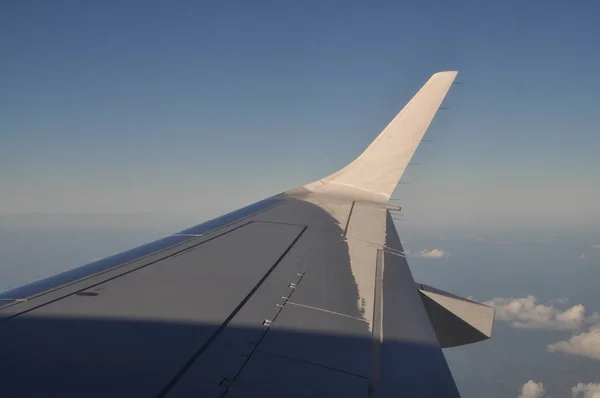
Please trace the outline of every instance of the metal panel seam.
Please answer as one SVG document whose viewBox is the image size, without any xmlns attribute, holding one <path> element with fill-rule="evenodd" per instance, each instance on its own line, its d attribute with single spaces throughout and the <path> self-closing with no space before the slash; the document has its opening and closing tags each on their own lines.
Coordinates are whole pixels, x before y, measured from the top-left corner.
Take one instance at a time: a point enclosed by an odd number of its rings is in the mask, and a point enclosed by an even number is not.
<svg viewBox="0 0 600 398">
<path fill-rule="evenodd" d="M 308 227 L 309 226 L 304 226 L 302 230 L 265 274 L 248 294 L 238 305 L 224 321 L 219 327 L 193 355 L 180 370 L 163 389 L 157 394 L 157 398 L 164 398 L 168 393 L 177 383 L 202 354 L 212 343 L 225 328 L 228 324 L 243 307 L 259 288 L 300 239 Z"/>
<path fill-rule="evenodd" d="M 279 357 L 285 358 L 290 360 L 304 363 L 320 367 L 337 372 L 346 374 L 363 379 L 369 380 L 364 376 L 351 372 L 350 372 L 333 367 L 313 362 L 306 360 L 275 353 L 267 351 L 259 350 L 260 353 L 266 354 Z"/>
<path fill-rule="evenodd" d="M 347 221 L 342 236 L 345 237 L 346 237 L 348 229 L 351 219 L 352 214 L 356 201 L 353 201 L 349 212 Z"/>
<path fill-rule="evenodd" d="M 259 339 L 254 346 L 252 350 L 233 378 L 226 381 L 232 382 L 236 382 L 238 378 L 250 360 L 257 351 L 262 352 L 266 352 L 261 350 L 257 349 L 265 338 L 271 327 L 272 322 L 275 322 L 278 317 L 281 313 L 287 304 L 291 304 L 290 300 L 296 291 L 296 287 L 302 280 L 307 272 L 303 272 L 296 274 L 300 277 L 295 284 L 288 296 L 281 297 L 286 301 L 282 305 L 276 304 L 279 308 L 276 314 L 270 322 L 263 325 L 267 326 Z M 229 385 L 226 385 L 227 389 L 220 395 L 221 398 L 225 396 L 229 391 Z"/>
<path fill-rule="evenodd" d="M 375 398 L 379 397 L 380 362 L 381 360 L 381 349 L 383 340 L 382 331 L 383 305 L 382 294 L 382 278 L 384 255 L 384 251 L 378 248 L 376 258 L 376 263 L 374 297 L 374 311 L 373 322 L 372 343 L 371 374 L 369 380 L 369 398 Z"/>
</svg>

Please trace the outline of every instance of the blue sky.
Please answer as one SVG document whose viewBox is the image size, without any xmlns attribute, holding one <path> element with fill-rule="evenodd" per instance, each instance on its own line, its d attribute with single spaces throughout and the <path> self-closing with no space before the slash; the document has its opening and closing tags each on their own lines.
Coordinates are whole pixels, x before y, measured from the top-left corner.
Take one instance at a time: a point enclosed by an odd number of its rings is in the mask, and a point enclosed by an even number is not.
<svg viewBox="0 0 600 398">
<path fill-rule="evenodd" d="M 600 54 L 597 50 L 599 4 L 548 1 L 542 5 L 529 2 L 432 1 L 371 3 L 354 1 L 256 2 L 37 2 L 3 2 L 0 14 L 0 110 L 0 182 L 0 213 L 182 213 L 208 217 L 313 180 L 336 170 L 361 152 L 434 71 L 458 68 L 463 86 L 454 86 L 445 103 L 452 110 L 439 112 L 426 137 L 434 142 L 422 145 L 413 159 L 420 164 L 408 171 L 395 196 L 404 199 L 407 222 L 417 225 L 600 227 L 599 129 L 597 124 Z"/>
</svg>

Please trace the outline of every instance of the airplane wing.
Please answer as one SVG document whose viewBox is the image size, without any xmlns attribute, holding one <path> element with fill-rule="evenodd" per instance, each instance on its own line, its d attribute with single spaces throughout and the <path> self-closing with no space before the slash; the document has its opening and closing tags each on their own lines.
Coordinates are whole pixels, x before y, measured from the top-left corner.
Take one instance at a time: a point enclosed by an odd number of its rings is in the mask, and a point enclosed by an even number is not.
<svg viewBox="0 0 600 398">
<path fill-rule="evenodd" d="M 360 156 L 340 171 L 318 181 L 278 195 L 140 247 L 0 294 L 0 397 L 8 397 L 248 397 L 459 397 L 441 348 L 470 343 L 491 337 L 493 309 L 414 281 L 390 213 L 398 208 L 387 202 L 458 72 L 436 73 Z"/>
</svg>

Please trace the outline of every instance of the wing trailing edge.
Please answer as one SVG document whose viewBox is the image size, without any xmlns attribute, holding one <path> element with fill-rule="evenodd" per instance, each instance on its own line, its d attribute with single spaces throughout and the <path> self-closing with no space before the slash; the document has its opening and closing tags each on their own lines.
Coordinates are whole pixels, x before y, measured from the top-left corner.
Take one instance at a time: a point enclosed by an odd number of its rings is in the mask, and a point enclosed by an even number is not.
<svg viewBox="0 0 600 398">
<path fill-rule="evenodd" d="M 434 74 L 404 108 L 397 115 L 362 154 L 344 168 L 324 178 L 304 186 L 308 191 L 319 191 L 325 193 L 344 193 L 365 198 L 369 200 L 384 203 L 388 201 L 430 124 L 458 73 L 457 71 L 447 71 Z"/>
<path fill-rule="evenodd" d="M 462 297 L 457 296 L 423 284 L 417 284 L 417 288 L 429 317 L 441 347 L 446 348 L 469 344 L 489 339 L 492 335 L 495 312 L 493 308 Z"/>
</svg>

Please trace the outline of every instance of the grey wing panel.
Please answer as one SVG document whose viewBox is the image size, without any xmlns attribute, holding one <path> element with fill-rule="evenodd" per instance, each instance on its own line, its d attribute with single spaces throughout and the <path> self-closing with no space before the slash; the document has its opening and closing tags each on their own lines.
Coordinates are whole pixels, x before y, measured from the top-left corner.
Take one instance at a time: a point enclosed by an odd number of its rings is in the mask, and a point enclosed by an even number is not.
<svg viewBox="0 0 600 398">
<path fill-rule="evenodd" d="M 158 252 L 178 246 L 195 238 L 203 236 L 267 210 L 282 203 L 282 199 L 269 198 L 250 205 L 161 239 L 91 263 L 9 290 L 0 292 L 0 306 L 18 303 L 41 294 L 45 294 L 53 290 L 64 286 L 139 260 Z"/>
<path fill-rule="evenodd" d="M 352 379 L 352 396 L 386 397 L 399 396 L 432 397 L 459 397 L 458 392 L 430 321 L 412 277 L 391 217 L 384 206 L 355 202 L 349 217 L 332 228 L 308 229 L 305 238 L 309 239 L 316 233 L 319 237 L 304 257 L 303 275 L 283 304 L 282 310 L 256 351 L 270 356 L 338 372 Z M 250 360 L 238 379 L 248 384 L 252 375 L 273 373 L 271 384 L 277 384 L 276 380 L 288 377 L 283 369 L 274 371 L 266 361 L 267 356 L 262 355 L 260 360 Z M 344 214 L 343 210 L 335 211 L 335 203 L 327 201 L 328 214 Z M 285 390 L 284 396 L 305 396 L 301 390 Z M 318 203 L 323 199 L 311 197 L 306 199 Z"/>
<path fill-rule="evenodd" d="M 273 300 L 259 299 L 260 291 L 229 325 L 243 325 L 249 313 L 261 310 L 265 317 L 265 331 L 246 338 L 250 345 L 235 344 L 234 329 L 227 331 L 215 341 L 204 356 L 194 363 L 168 396 L 184 397 L 200 390 L 206 397 L 219 393 L 229 397 L 250 396 L 302 397 L 309 396 L 389 397 L 394 396 L 457 397 L 458 393 L 442 352 L 409 270 L 390 216 L 385 208 L 359 203 L 337 203 L 312 197 L 304 201 L 292 201 L 260 216 L 261 220 L 285 219 L 291 222 L 304 222 L 309 226 L 302 238 L 265 283 L 264 293 L 276 290 L 279 300 L 268 315 L 264 308 L 273 307 Z"/>
<path fill-rule="evenodd" d="M 380 353 L 380 389 L 384 392 L 383 396 L 388 396 L 390 391 L 404 391 L 408 396 L 423 397 L 460 397 L 459 393 L 417 289 L 411 286 L 414 281 L 405 257 L 396 253 L 396 251 L 383 250 L 381 254 L 382 266 L 382 309 L 382 337 Z M 387 221 L 387 246 L 396 248 L 403 252 L 392 218 L 388 214 Z"/>
<path fill-rule="evenodd" d="M 32 395 L 89 396 L 173 397 L 202 396 L 275 396 L 279 397 L 328 396 L 433 396 L 441 391 L 443 396 L 454 396 L 455 387 L 407 266 L 397 235 L 385 207 L 318 196 L 279 199 L 278 204 L 229 222 L 211 232 L 187 231 L 191 238 L 175 246 L 31 297 L 25 302 L 0 310 L 0 373 L 8 382 L 0 384 L 0 396 Z M 413 292 L 420 306 L 413 308 Z"/>
<path fill-rule="evenodd" d="M 202 356 L 198 358 L 167 396 L 185 397 L 198 392 L 203 396 L 266 396 L 289 397 L 312 396 L 342 396 L 367 397 L 371 339 L 366 321 L 361 318 L 357 305 L 357 292 L 348 263 L 348 251 L 340 232 L 344 225 L 319 207 L 303 201 L 289 200 L 283 205 L 261 215 L 258 219 L 264 222 L 283 220 L 294 223 L 303 221 L 308 227 L 302 237 L 265 282 L 263 286 L 231 321 L 229 325 Z M 326 297 L 349 309 L 353 316 L 315 309 L 296 299 L 296 295 L 303 291 Z M 259 320 L 262 327 L 259 333 L 249 332 L 257 325 Z M 342 207 L 346 217 L 351 204 L 345 203 Z M 245 331 L 243 338 L 239 336 L 240 329 Z"/>
<path fill-rule="evenodd" d="M 219 237 L 135 271 L 95 285 L 85 290 L 86 295 L 73 294 L 32 309 L 25 313 L 0 322 L 0 349 L 3 359 L 0 364 L 0 373 L 5 381 L 0 386 L 0 396 L 75 396 L 86 390 L 85 396 L 155 396 L 168 386 L 188 362 L 214 339 L 257 290 L 305 230 L 304 226 L 270 223 L 251 222 Z"/>
</svg>

